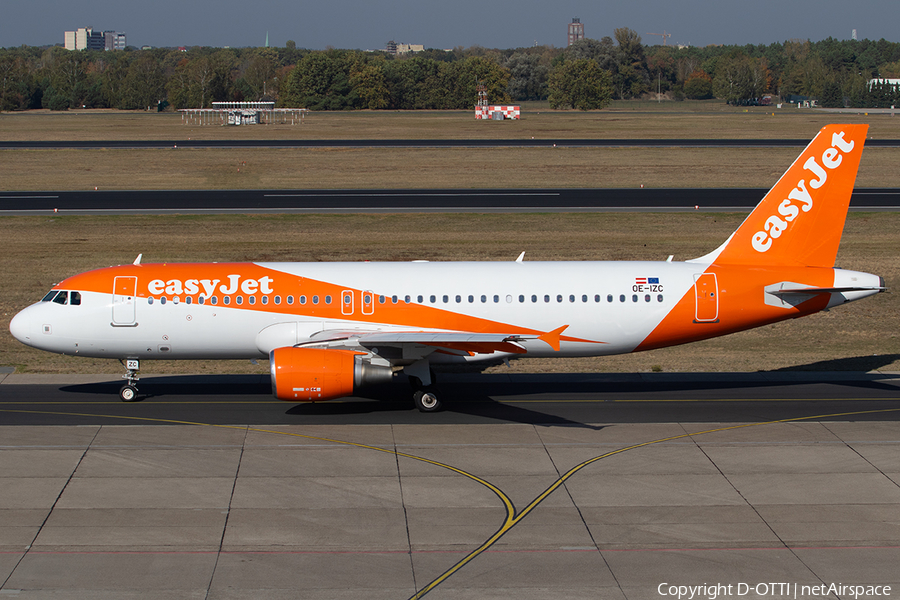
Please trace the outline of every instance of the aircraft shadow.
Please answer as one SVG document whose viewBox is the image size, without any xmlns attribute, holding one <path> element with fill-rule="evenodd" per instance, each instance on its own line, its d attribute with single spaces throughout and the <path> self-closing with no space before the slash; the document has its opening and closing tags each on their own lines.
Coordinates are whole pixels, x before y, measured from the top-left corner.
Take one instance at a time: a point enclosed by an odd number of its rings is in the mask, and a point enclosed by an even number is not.
<svg viewBox="0 0 900 600">
<path fill-rule="evenodd" d="M 800 365 L 764 372 L 740 374 L 703 374 L 675 373 L 632 374 L 610 373 L 572 373 L 532 375 L 461 377 L 439 374 L 439 389 L 447 418 L 476 422 L 490 421 L 602 428 L 579 420 L 528 408 L 527 403 L 551 402 L 563 397 L 572 402 L 617 403 L 626 400 L 685 402 L 737 396 L 745 400 L 766 399 L 766 387 L 790 388 L 823 384 L 845 386 L 861 390 L 897 392 L 897 386 L 882 381 L 886 376 L 868 372 L 877 370 L 900 359 L 898 353 L 876 356 L 860 356 Z M 170 399 L 208 397 L 241 397 L 249 402 L 271 403 L 271 383 L 267 374 L 246 375 L 192 375 L 147 377 L 140 379 L 141 401 L 146 402 L 158 398 Z M 327 402 L 287 404 L 283 415 L 312 418 L 347 415 L 385 415 L 386 422 L 392 420 L 391 415 L 415 415 L 410 388 L 405 377 L 401 375 L 392 383 L 367 389 L 353 398 Z M 67 393 L 105 395 L 115 402 L 122 381 L 111 376 L 111 381 L 63 386 L 59 390 Z M 430 422 L 441 423 L 441 412 L 425 416 Z M 782 397 L 798 400 L 805 399 L 802 393 Z"/>
</svg>

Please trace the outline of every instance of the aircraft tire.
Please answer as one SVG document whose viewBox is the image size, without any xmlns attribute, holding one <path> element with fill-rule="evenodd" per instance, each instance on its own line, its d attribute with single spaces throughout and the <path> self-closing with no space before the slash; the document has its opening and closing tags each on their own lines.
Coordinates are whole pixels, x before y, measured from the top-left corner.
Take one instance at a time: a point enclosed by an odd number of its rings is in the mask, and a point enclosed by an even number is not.
<svg viewBox="0 0 900 600">
<path fill-rule="evenodd" d="M 442 409 L 441 403 L 437 395 L 432 391 L 418 390 L 414 393 L 413 397 L 416 408 L 421 412 L 436 412 Z"/>
<path fill-rule="evenodd" d="M 137 400 L 138 396 L 138 391 L 136 387 L 132 385 L 125 385 L 120 389 L 119 394 L 120 400 L 124 402 L 132 402 Z"/>
</svg>

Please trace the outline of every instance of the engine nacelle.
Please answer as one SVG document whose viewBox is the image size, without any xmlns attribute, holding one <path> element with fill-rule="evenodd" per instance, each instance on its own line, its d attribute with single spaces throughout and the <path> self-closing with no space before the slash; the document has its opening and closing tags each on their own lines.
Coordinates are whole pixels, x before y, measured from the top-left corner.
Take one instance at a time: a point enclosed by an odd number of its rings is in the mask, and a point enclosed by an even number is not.
<svg viewBox="0 0 900 600">
<path fill-rule="evenodd" d="M 283 347 L 270 351 L 270 368 L 273 392 L 277 399 L 292 401 L 316 401 L 327 400 L 351 395 L 362 386 L 391 381 L 392 371 L 389 366 L 374 365 L 366 358 L 364 353 L 347 350 L 293 347 Z"/>
</svg>

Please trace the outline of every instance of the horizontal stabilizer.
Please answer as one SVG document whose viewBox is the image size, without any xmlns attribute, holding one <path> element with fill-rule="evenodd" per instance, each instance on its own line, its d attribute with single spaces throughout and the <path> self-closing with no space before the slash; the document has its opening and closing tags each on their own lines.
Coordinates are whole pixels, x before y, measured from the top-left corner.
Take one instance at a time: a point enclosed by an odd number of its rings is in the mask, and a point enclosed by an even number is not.
<svg viewBox="0 0 900 600">
<path fill-rule="evenodd" d="M 818 287 L 786 288 L 769 292 L 775 294 L 802 294 L 807 295 L 825 293 L 843 293 L 848 292 L 871 291 L 878 292 L 887 290 L 882 286 L 870 287 L 872 286 L 857 286 L 855 287 L 830 287 L 832 288 Z"/>
</svg>

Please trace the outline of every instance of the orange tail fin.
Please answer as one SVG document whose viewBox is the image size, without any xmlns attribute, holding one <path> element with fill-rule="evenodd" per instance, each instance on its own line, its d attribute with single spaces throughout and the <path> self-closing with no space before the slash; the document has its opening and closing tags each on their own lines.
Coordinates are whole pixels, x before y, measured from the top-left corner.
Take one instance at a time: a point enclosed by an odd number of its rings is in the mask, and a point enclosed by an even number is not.
<svg viewBox="0 0 900 600">
<path fill-rule="evenodd" d="M 833 267 L 838 249 L 868 127 L 864 125 L 830 125 L 824 127 L 724 245 L 707 257 L 717 264 L 743 264 L 765 266 L 806 266 Z"/>
</svg>

